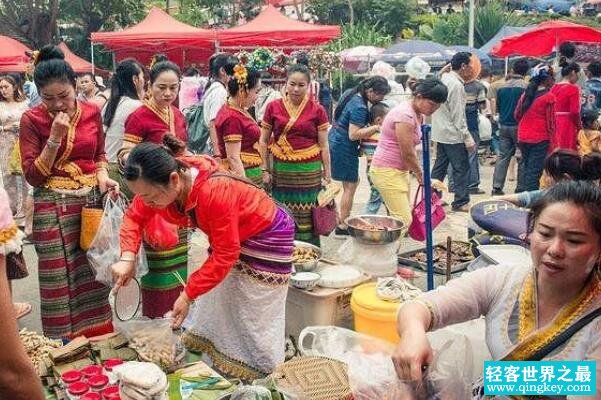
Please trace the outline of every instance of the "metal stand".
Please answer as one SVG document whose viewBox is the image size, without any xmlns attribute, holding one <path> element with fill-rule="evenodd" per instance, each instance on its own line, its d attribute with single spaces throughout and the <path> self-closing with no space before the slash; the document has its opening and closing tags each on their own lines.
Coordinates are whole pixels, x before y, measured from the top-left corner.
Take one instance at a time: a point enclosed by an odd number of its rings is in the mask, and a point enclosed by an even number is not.
<svg viewBox="0 0 601 400">
<path fill-rule="evenodd" d="M 424 182 L 424 186 L 423 190 L 425 202 L 425 216 L 426 238 L 427 274 L 427 290 L 434 290 L 434 278 L 433 255 L 432 220 L 431 222 L 431 201 L 432 193 L 430 171 L 430 130 L 427 129 L 422 131 L 422 145 Z"/>
</svg>

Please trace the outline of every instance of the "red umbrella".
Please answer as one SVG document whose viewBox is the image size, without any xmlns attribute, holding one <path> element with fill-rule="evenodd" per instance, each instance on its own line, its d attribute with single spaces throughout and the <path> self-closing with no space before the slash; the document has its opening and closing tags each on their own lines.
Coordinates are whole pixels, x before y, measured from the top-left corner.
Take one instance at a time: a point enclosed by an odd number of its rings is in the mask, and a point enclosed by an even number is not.
<svg viewBox="0 0 601 400">
<path fill-rule="evenodd" d="M 556 47 L 565 42 L 601 43 L 601 31 L 590 27 L 569 22 L 556 20 L 543 22 L 533 29 L 524 33 L 512 36 L 502 40 L 498 45 L 493 48 L 491 55 L 498 57 L 505 57 L 513 55 L 517 55 L 537 57 L 549 55 Z"/>
</svg>

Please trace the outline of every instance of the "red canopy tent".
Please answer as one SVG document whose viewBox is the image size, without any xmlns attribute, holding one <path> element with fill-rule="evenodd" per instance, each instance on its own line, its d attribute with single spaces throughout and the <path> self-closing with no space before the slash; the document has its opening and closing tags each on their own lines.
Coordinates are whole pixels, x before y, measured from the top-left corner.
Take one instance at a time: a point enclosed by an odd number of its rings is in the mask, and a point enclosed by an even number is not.
<svg viewBox="0 0 601 400">
<path fill-rule="evenodd" d="M 340 26 L 322 25 L 312 24 L 289 18 L 281 14 L 273 5 L 269 4 L 256 18 L 245 24 L 225 30 L 217 31 L 217 39 L 220 47 L 240 47 L 238 48 L 261 46 L 285 48 L 306 47 L 325 43 L 340 36 L 341 32 Z"/>
<path fill-rule="evenodd" d="M 107 71 L 94 67 L 93 64 L 82 58 L 73 53 L 65 43 L 61 42 L 57 47 L 61 49 L 65 56 L 65 61 L 70 64 L 74 71 L 79 74 L 82 73 L 93 73 L 104 76 L 104 77 L 108 76 L 108 71 Z"/>
<path fill-rule="evenodd" d="M 30 58 L 25 54 L 31 50 L 21 43 L 16 40 L 6 36 L 0 36 L 0 73 L 19 72 L 24 72 Z"/>
<path fill-rule="evenodd" d="M 157 53 L 165 53 L 174 62 L 180 65 L 187 65 L 193 62 L 200 63 L 205 62 L 213 52 L 214 48 L 215 35 L 214 31 L 194 27 L 178 21 L 159 8 L 153 7 L 145 19 L 136 25 L 121 31 L 111 32 L 96 32 L 91 35 L 92 44 L 102 44 L 115 52 L 116 59 L 120 60 L 127 57 L 134 57 L 144 63 L 148 64 L 152 56 Z"/>
<path fill-rule="evenodd" d="M 507 57 L 513 55 L 518 55 L 536 57 L 545 56 L 551 54 L 556 47 L 565 42 L 593 43 L 597 43 L 601 42 L 601 31 L 590 27 L 569 22 L 556 20 L 558 21 L 547 21 L 540 24 L 535 28 L 524 33 L 508 37 L 504 39 L 496 46 L 491 50 L 491 55 L 498 57 Z"/>
</svg>

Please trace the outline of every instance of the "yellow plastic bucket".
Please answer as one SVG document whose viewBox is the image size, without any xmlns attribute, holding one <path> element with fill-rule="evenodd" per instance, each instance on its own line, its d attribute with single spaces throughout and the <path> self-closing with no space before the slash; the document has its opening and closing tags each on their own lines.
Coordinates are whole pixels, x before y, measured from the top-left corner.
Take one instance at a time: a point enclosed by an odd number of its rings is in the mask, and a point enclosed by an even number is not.
<svg viewBox="0 0 601 400">
<path fill-rule="evenodd" d="M 396 318 L 398 309 L 401 304 L 386 301 L 379 299 L 376 294 L 376 283 L 372 282 L 358 286 L 353 290 L 351 298 L 351 307 L 354 317 L 354 327 L 355 331 L 379 338 L 395 344 L 399 342 L 401 337 L 397 334 L 396 323 Z"/>
</svg>

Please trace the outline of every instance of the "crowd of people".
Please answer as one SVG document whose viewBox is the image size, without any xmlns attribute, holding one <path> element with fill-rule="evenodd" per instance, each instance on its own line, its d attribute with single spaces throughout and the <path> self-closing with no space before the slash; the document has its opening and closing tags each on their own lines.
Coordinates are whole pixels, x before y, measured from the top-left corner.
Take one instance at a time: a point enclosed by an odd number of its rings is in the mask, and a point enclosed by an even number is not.
<svg viewBox="0 0 601 400">
<path fill-rule="evenodd" d="M 208 79 L 200 79 L 194 68 L 184 71 L 160 54 L 148 68 L 132 58 L 118 63 L 108 88 L 102 88 L 91 73 L 77 76 L 58 47 L 45 46 L 32 59 L 34 87 L 24 93 L 19 76 L 0 76 L 1 174 L 8 196 L 0 190 L 6 229 L 0 266 L 6 265 L 8 278 L 17 279 L 27 276 L 27 268 L 7 255 L 20 246 L 21 238 L 13 214 L 37 252 L 43 334 L 53 338 L 102 335 L 113 330 L 108 287 L 97 281 L 79 241 L 84 207 L 102 207 L 105 196 L 123 196 L 130 201 L 121 230 L 121 258 L 111 267 L 117 288 L 128 285 L 136 274 L 136 259 L 143 246 L 150 270 L 141 278 L 142 314 L 153 319 L 171 312 L 175 327 L 185 326 L 184 343 L 188 349 L 207 353 L 220 371 L 248 380 L 267 374 L 284 360 L 285 304 L 295 239 L 321 245 L 311 216 L 321 190 L 333 180 L 343 183 L 335 236 L 345 237 L 360 178 L 359 157 L 366 155 L 371 192 L 365 212 L 376 214 L 384 204 L 386 213 L 410 226 L 412 180 L 423 186 L 425 172 L 441 183 L 447 176 L 455 198 L 450 206 L 454 212 L 468 212 L 471 194 L 483 194 L 479 172 L 480 118 L 492 117 L 498 128 L 499 151 L 490 194 L 532 209 L 530 240 L 534 265 L 523 269 L 491 268 L 458 280 L 403 307 L 398 315 L 402 340 L 394 359 L 400 377 L 418 378 L 422 365 L 432 359 L 425 331 L 483 314 L 501 336 L 500 322 L 524 310 L 508 306 L 516 302 L 514 286 L 528 289 L 516 300 L 541 311 L 538 321 L 521 327 L 511 343 L 517 345 L 548 324 L 576 298 L 586 298 L 586 307 L 568 310 L 575 316 L 598 304 L 599 220 L 601 192 L 593 183 L 601 178 L 599 115 L 601 103 L 601 63 L 593 62 L 585 70 L 573 61 L 575 45 L 563 43 L 557 65 L 516 60 L 507 76 L 489 85 L 474 54 L 459 51 L 437 77 L 430 77 L 427 64 L 407 80 L 408 95 L 393 99 L 398 84 L 383 76 L 372 75 L 341 95 L 331 117 L 319 100 L 319 87 L 303 59 L 288 67 L 284 85 L 277 91 L 266 74 L 244 65 L 234 56 L 223 52 L 210 58 Z M 207 234 L 211 248 L 203 267 L 188 275 L 187 258 L 191 231 L 198 228 Z M 423 131 L 430 123 L 436 152 L 432 171 L 423 171 L 419 150 Z M 493 336 L 487 337 L 494 358 L 526 356 L 526 349 Z M 569 349 L 570 358 L 596 357 L 599 348 L 588 339 L 579 337 Z M 513 157 L 518 160 L 516 195 L 505 194 L 505 182 Z M 13 304 L 13 318 L 28 314 L 30 304 Z M 512 336 L 518 328 L 504 326 Z M 562 298 L 553 297 L 561 288 Z"/>
</svg>

